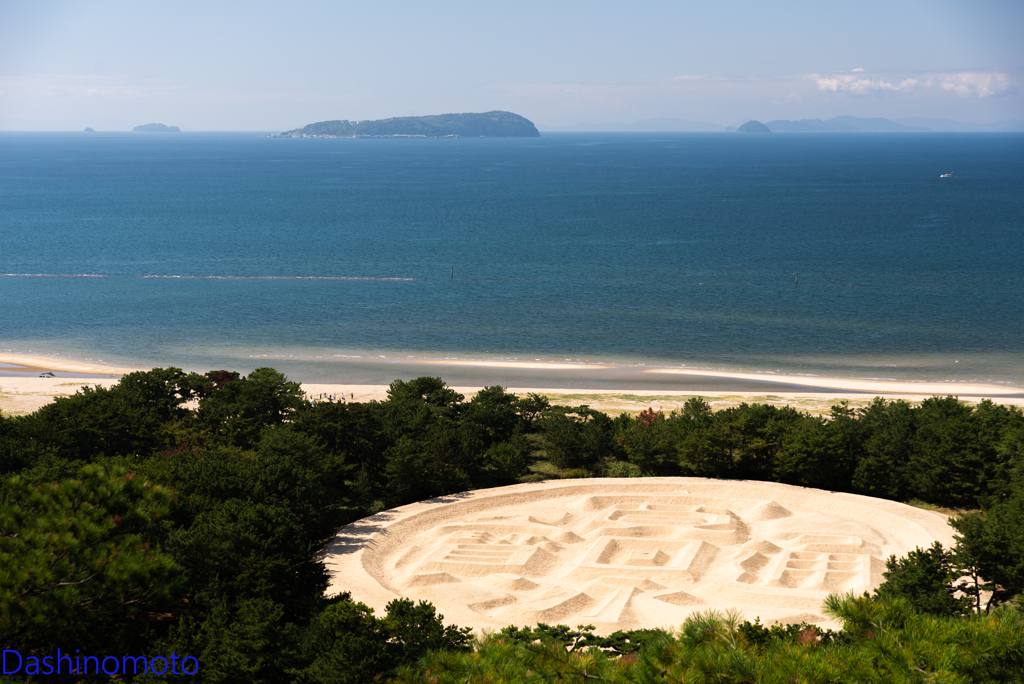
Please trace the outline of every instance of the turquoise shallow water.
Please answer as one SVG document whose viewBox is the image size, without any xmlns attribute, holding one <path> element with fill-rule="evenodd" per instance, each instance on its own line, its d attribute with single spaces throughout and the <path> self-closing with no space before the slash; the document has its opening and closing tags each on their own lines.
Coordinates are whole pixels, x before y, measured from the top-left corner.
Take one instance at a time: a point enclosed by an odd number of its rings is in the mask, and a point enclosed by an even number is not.
<svg viewBox="0 0 1024 684">
<path fill-rule="evenodd" d="M 395 361 L 433 357 L 586 360 L 637 370 L 643 364 L 917 380 L 969 380 L 1024 383 L 1024 134 L 815 135 L 643 134 L 550 134 L 537 139 L 380 140 L 281 140 L 238 134 L 5 134 L 0 138 L 0 349 L 118 362 L 172 365 L 198 370 L 275 365 L 302 380 L 379 381 L 411 373 Z"/>
</svg>

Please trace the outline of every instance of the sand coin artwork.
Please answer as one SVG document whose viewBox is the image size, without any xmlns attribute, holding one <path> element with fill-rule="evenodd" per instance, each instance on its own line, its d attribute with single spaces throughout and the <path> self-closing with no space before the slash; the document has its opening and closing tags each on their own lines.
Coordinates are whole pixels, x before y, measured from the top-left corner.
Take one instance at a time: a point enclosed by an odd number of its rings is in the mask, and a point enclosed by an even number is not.
<svg viewBox="0 0 1024 684">
<path fill-rule="evenodd" d="M 386 511 L 343 527 L 324 555 L 331 578 L 330 594 L 346 591 L 381 614 L 389 600 L 404 597 L 432 602 L 448 623 L 494 631 L 508 625 L 591 624 L 604 635 L 619 629 L 677 627 L 692 613 L 711 609 L 740 611 L 745 619 L 759 618 L 766 624 L 804 621 L 834 627 L 821 608 L 829 593 L 872 590 L 882 581 L 886 558 L 940 541 L 952 545 L 952 530 L 939 514 L 880 499 L 765 482 L 675 478 L 561 480 L 488 489 L 447 496 Z"/>
</svg>

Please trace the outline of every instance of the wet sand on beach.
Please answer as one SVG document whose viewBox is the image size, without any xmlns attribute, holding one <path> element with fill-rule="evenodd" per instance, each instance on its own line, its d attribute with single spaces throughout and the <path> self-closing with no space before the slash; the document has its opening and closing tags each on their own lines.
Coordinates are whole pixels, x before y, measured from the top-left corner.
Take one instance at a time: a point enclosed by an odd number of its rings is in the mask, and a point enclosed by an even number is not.
<svg viewBox="0 0 1024 684">
<path fill-rule="evenodd" d="M 356 402 L 386 400 L 389 382 L 396 377 L 408 379 L 425 375 L 438 375 L 468 399 L 484 386 L 501 385 L 518 396 L 534 393 L 547 397 L 553 404 L 586 405 L 615 415 L 623 411 L 635 414 L 649 407 L 665 411 L 678 410 L 691 397 L 703 396 L 715 411 L 748 402 L 792 407 L 814 414 L 827 414 L 832 405 L 845 400 L 854 408 L 867 406 L 875 396 L 918 402 L 931 396 L 955 395 L 970 403 L 989 398 L 998 403 L 1024 406 L 1024 388 L 1006 385 L 954 382 L 899 382 L 871 379 L 866 380 L 670 368 L 623 369 L 613 365 L 441 360 L 387 365 L 378 382 L 301 382 L 307 396 L 332 395 Z M 17 415 L 31 413 L 57 397 L 74 394 L 82 385 L 110 387 L 118 382 L 120 375 L 140 369 L 25 354 L 0 354 L 0 412 Z M 42 372 L 58 373 L 66 377 L 37 377 Z"/>
<path fill-rule="evenodd" d="M 21 373 L 40 373 L 47 372 L 58 373 L 91 374 L 99 376 L 121 375 L 144 369 L 135 367 L 117 366 L 102 363 L 35 355 L 2 353 L 0 357 L 0 370 Z"/>
</svg>

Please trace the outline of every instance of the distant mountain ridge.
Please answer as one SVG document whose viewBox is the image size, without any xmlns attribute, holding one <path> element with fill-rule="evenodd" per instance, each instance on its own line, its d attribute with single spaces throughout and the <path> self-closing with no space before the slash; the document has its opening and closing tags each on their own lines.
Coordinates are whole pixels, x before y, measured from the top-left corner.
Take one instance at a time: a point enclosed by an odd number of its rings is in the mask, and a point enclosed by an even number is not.
<svg viewBox="0 0 1024 684">
<path fill-rule="evenodd" d="M 133 130 L 133 132 L 159 133 L 166 132 L 180 132 L 180 128 L 176 126 L 168 126 L 161 123 L 152 123 L 136 126 Z"/>
<path fill-rule="evenodd" d="M 852 116 L 840 116 L 827 120 L 816 119 L 790 120 L 773 120 L 764 124 L 772 132 L 840 132 L 844 133 L 873 132 L 1024 132 L 1024 120 L 1010 120 L 987 124 L 979 124 L 936 118 L 912 117 L 895 120 L 880 118 L 864 118 Z M 670 118 L 655 118 L 636 121 L 630 124 L 616 123 L 579 123 L 572 126 L 537 126 L 541 131 L 554 132 L 645 132 L 658 133 L 681 132 L 720 132 L 737 130 L 736 126 L 725 126 L 713 123 Z"/>
<path fill-rule="evenodd" d="M 942 118 L 908 117 L 896 120 L 899 123 L 907 125 L 925 127 L 936 132 L 1024 132 L 1024 120 L 1009 120 L 986 124 L 981 124 L 962 122 Z"/>
<path fill-rule="evenodd" d="M 846 133 L 861 132 L 928 132 L 932 129 L 924 127 L 906 125 L 882 118 L 862 118 L 850 116 L 839 116 L 825 121 L 818 119 L 806 119 L 797 121 L 783 120 L 776 120 L 770 121 L 765 124 L 772 132 L 842 132 Z"/>
<path fill-rule="evenodd" d="M 640 120 L 630 124 L 606 122 L 602 123 L 579 123 L 572 126 L 555 127 L 538 125 L 539 130 L 554 132 L 722 132 L 727 130 L 727 126 L 707 122 L 665 117 Z"/>
<path fill-rule="evenodd" d="M 342 120 L 325 121 L 310 124 L 298 129 L 281 133 L 278 137 L 538 137 L 540 133 L 531 121 L 519 115 L 504 111 L 492 111 L 483 113 L 466 113 L 356 121 Z"/>
<path fill-rule="evenodd" d="M 975 124 L 944 119 L 934 119 L 919 117 L 911 117 L 894 121 L 882 118 L 864 118 L 849 116 L 839 116 L 825 121 L 818 119 L 806 119 L 797 121 L 777 120 L 767 122 L 766 126 L 773 132 L 925 132 L 1024 132 L 1024 121 L 1018 120 L 1005 121 L 992 124 Z"/>
</svg>

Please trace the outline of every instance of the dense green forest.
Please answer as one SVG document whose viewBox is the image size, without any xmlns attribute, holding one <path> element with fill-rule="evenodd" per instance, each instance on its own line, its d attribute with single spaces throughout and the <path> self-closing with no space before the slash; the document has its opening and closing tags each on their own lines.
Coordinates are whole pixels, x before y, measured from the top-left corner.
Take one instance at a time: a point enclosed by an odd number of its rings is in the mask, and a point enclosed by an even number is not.
<svg viewBox="0 0 1024 684">
<path fill-rule="evenodd" d="M 244 377 L 223 370 L 199 375 L 171 368 L 127 375 L 112 388 L 86 388 L 26 416 L 0 417 L 0 641 L 19 670 L 4 681 L 110 681 L 106 675 L 32 675 L 58 649 L 84 656 L 149 657 L 150 663 L 192 657 L 176 674 L 117 674 L 121 681 L 288 682 L 506 682 L 621 681 L 660 682 L 879 681 L 1010 682 L 1024 678 L 1024 414 L 987 401 L 972 407 L 952 397 L 928 399 L 919 405 L 878 399 L 863 410 L 837 405 L 827 419 L 756 403 L 714 412 L 698 397 L 670 415 L 654 411 L 611 417 L 585 406 L 553 406 L 538 394 L 518 397 L 492 386 L 468 400 L 436 377 L 392 382 L 386 402 L 308 402 L 299 386 L 271 368 L 260 368 Z M 326 572 L 317 555 L 342 524 L 394 506 L 469 489 L 564 477 L 635 477 L 672 475 L 769 480 L 958 509 L 955 548 L 934 547 L 889 560 L 885 583 L 871 596 L 834 596 L 827 609 L 845 625 L 841 632 L 824 632 L 807 625 L 765 627 L 727 615 L 705 614 L 691 619 L 674 634 L 650 629 L 598 638 L 584 626 L 514 626 L 475 643 L 464 627 L 446 624 L 430 604 L 399 599 L 380 615 L 346 595 L 325 598 Z"/>
<path fill-rule="evenodd" d="M 339 137 L 384 136 L 469 137 L 536 137 L 540 135 L 533 123 L 520 115 L 503 111 L 491 111 L 484 113 L 469 113 L 403 117 L 364 121 L 335 120 L 309 124 L 302 128 L 282 133 L 281 136 L 328 135 Z"/>
</svg>

